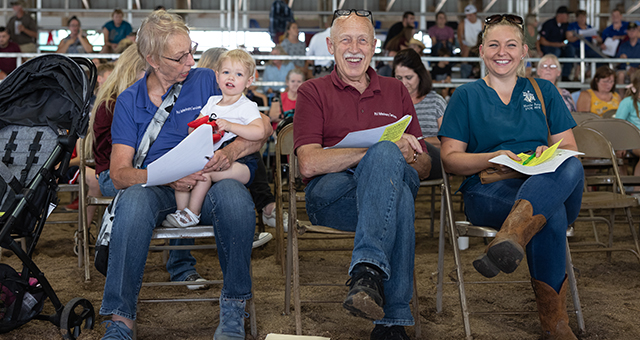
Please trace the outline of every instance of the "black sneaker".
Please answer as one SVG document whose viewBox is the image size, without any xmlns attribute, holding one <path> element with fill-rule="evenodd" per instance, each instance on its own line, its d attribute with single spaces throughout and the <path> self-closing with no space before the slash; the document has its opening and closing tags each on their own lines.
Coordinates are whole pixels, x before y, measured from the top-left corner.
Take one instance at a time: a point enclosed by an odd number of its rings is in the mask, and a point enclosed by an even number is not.
<svg viewBox="0 0 640 340">
<path fill-rule="evenodd" d="M 203 282 L 208 281 L 205 279 L 196 272 L 189 275 L 184 281 Z M 186 287 L 190 290 L 199 290 L 208 289 L 209 287 L 210 286 L 203 284 L 199 284 L 201 285 L 187 285 Z"/>
<path fill-rule="evenodd" d="M 383 278 L 381 273 L 375 266 L 367 264 L 357 264 L 354 268 L 350 279 L 346 283 L 350 288 L 347 297 L 343 303 L 343 307 L 353 314 L 354 316 L 366 318 L 372 320 L 381 320 L 384 316 L 384 309 L 383 311 L 384 301 Z"/>
<path fill-rule="evenodd" d="M 376 325 L 371 334 L 370 340 L 410 340 L 410 339 L 405 330 L 403 326 L 396 325 L 394 326 Z"/>
</svg>

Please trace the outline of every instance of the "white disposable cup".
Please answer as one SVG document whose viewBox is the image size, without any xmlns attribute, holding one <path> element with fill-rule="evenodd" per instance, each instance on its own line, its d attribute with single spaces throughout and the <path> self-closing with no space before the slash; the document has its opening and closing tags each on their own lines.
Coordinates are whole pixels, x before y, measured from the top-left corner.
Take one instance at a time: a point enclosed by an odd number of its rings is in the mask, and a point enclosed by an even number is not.
<svg viewBox="0 0 640 340">
<path fill-rule="evenodd" d="M 461 236 L 459 237 L 458 238 L 458 245 L 460 250 L 464 250 L 468 249 L 469 245 L 469 237 L 467 236 Z"/>
</svg>

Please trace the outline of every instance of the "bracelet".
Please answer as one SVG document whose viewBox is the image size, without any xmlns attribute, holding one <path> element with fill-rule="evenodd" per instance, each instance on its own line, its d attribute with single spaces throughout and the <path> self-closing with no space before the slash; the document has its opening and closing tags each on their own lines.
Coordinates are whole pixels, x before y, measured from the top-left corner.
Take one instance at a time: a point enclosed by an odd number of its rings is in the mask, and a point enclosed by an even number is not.
<svg viewBox="0 0 640 340">
<path fill-rule="evenodd" d="M 416 163 L 418 159 L 418 155 L 417 151 L 414 150 L 414 156 L 412 161 L 408 162 L 408 164 L 412 164 Z"/>
</svg>

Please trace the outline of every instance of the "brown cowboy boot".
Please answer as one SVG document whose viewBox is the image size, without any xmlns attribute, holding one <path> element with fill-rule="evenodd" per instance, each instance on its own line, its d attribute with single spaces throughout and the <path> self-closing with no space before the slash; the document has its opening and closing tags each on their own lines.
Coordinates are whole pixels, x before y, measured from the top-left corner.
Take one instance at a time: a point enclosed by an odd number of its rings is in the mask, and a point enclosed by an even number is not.
<svg viewBox="0 0 640 340">
<path fill-rule="evenodd" d="M 577 340 L 568 323 L 568 317 L 566 303 L 567 280 L 565 274 L 565 279 L 562 285 L 559 294 L 551 287 L 545 283 L 531 278 L 532 284 L 534 290 L 543 333 L 542 340 Z"/>
<path fill-rule="evenodd" d="M 494 239 L 488 246 L 484 254 L 474 261 L 473 264 L 477 271 L 486 277 L 494 277 L 501 271 L 508 273 L 512 273 L 518 266 L 524 257 L 525 253 L 525 247 L 533 236 L 540 231 L 546 223 L 546 218 L 540 214 L 533 216 L 533 208 L 530 202 L 523 199 L 516 201 L 510 213 L 505 220 L 500 230 Z"/>
</svg>

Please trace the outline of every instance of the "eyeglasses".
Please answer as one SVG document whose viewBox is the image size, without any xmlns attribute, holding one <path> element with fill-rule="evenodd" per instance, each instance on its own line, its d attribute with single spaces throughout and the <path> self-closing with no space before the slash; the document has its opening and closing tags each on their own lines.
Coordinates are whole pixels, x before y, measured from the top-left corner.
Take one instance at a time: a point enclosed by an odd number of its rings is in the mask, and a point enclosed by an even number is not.
<svg viewBox="0 0 640 340">
<path fill-rule="evenodd" d="M 516 15 L 508 14 L 497 14 L 487 17 L 485 20 L 485 25 L 490 25 L 498 23 L 504 20 L 508 20 L 507 21 L 520 27 L 521 29 L 523 26 L 523 21 L 522 17 Z"/>
<path fill-rule="evenodd" d="M 180 58 L 176 59 L 163 56 L 162 57 L 162 58 L 183 64 L 187 63 L 187 58 L 190 54 L 192 57 L 195 53 L 197 49 L 198 45 L 198 43 L 194 42 L 192 42 L 190 51 L 182 55 Z"/>
<path fill-rule="evenodd" d="M 333 18 L 331 24 L 332 27 L 333 23 L 337 17 L 345 16 L 349 16 L 351 13 L 355 13 L 358 16 L 362 17 L 366 17 L 370 19 L 372 24 L 374 24 L 372 16 L 372 12 L 368 10 L 345 9 L 344 9 L 339 9 L 335 11 L 334 12 Z"/>
<path fill-rule="evenodd" d="M 543 65 L 538 65 L 543 69 L 549 69 L 554 70 L 558 68 L 558 66 L 554 64 L 546 65 L 548 64 L 541 64 Z"/>
</svg>

